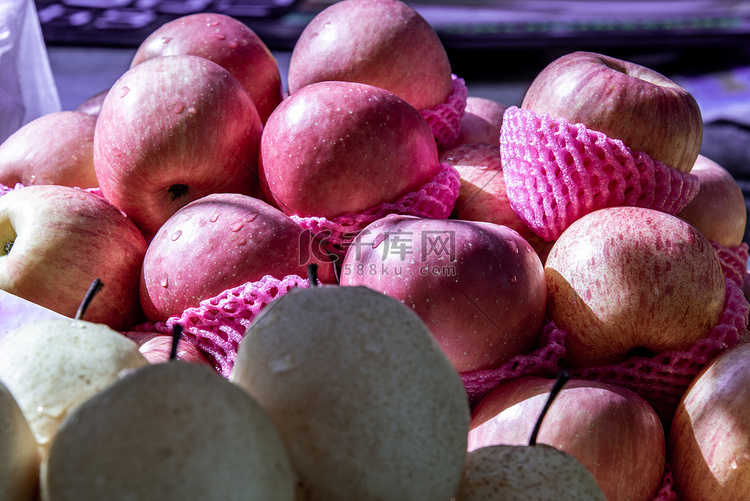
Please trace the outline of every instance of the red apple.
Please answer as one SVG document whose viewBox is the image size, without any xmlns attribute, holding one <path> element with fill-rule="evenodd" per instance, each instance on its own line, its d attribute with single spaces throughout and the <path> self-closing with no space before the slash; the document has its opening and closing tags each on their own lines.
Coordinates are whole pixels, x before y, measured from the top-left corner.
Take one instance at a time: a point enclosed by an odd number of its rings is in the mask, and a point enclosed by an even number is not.
<svg viewBox="0 0 750 501">
<path fill-rule="evenodd" d="M 495 368 L 514 356 L 531 351 L 539 337 L 544 317 L 546 290 L 543 269 L 539 258 L 530 245 L 515 231 L 507 227 L 485 222 L 427 219 L 410 216 L 388 216 L 369 225 L 354 239 L 343 260 L 340 284 L 346 286 L 365 286 L 395 298 L 412 308 L 425 323 L 458 372 Z"/>
<path fill-rule="evenodd" d="M 661 422 L 653 409 L 642 397 L 627 389 L 603 383 L 573 379 L 567 382 L 552 404 L 541 425 L 538 436 L 538 443 L 548 444 L 572 455 L 590 471 L 610 501 L 651 501 L 662 484 L 665 465 L 665 437 Z M 527 445 L 537 418 L 546 402 L 555 380 L 530 376 L 526 376 L 503 383 L 484 397 L 473 411 L 468 441 L 468 451 L 502 444 L 513 445 Z"/>
<path fill-rule="evenodd" d="M 543 264 L 554 242 L 547 242 L 531 230 L 512 208 L 507 195 L 499 146 L 485 143 L 470 143 L 454 147 L 442 153 L 439 158 L 441 162 L 449 163 L 457 169 L 460 175 L 460 191 L 451 217 L 464 220 L 484 221 L 507 226 L 515 230 L 537 251 Z"/>
<path fill-rule="evenodd" d="M 633 207 L 618 207 L 599 210 L 582 217 L 565 230 L 552 248 L 545 265 L 548 292 L 547 313 L 557 326 L 567 331 L 567 360 L 574 368 L 623 362 L 633 350 L 645 348 L 655 354 L 672 350 L 686 350 L 709 333 L 718 323 L 724 308 L 726 288 L 721 266 L 710 242 L 694 227 L 680 218 L 656 210 Z"/>
<path fill-rule="evenodd" d="M 226 290 L 246 283 L 260 280 L 267 274 L 279 279 L 292 274 L 306 276 L 309 259 L 321 266 L 320 278 L 332 276 L 331 264 L 315 260 L 318 256 L 303 253 L 309 248 L 300 246 L 309 235 L 289 217 L 277 209 L 258 199 L 243 194 L 211 194 L 190 203 L 175 213 L 157 232 L 146 251 L 141 274 L 141 303 L 148 320 L 163 321 L 173 316 L 180 316 L 185 309 L 198 306 L 202 300 L 218 295 Z"/>
<path fill-rule="evenodd" d="M 104 285 L 86 312 L 86 320 L 95 323 L 103 323 L 116 330 L 135 325 L 142 320 L 138 288 L 140 270 L 147 246 L 145 239 L 132 221 L 100 197 L 84 190 L 56 185 L 41 185 L 17 189 L 0 197 L 0 289 L 4 290 L 68 317 L 74 317 L 82 300 L 94 279 L 99 278 Z"/>
<path fill-rule="evenodd" d="M 0 146 L 0 183 L 10 187 L 18 183 L 29 185 L 54 184 L 84 188 L 98 187 L 93 160 L 93 140 L 96 118 L 81 111 L 60 111 L 50 113 L 33 120 L 14 132 Z"/>
<path fill-rule="evenodd" d="M 263 123 L 282 100 L 282 81 L 277 62 L 271 51 L 261 39 L 249 26 L 237 19 L 220 13 L 198 13 L 187 15 L 168 22 L 155 30 L 140 44 L 131 63 L 131 68 L 148 59 L 159 56 L 186 54 L 207 58 L 225 68 L 236 77 L 249 93 Z"/>
<path fill-rule="evenodd" d="M 710 240 L 728 248 L 739 246 L 744 240 L 747 212 L 744 197 L 741 189 L 731 173 L 714 161 L 704 156 L 700 155 L 690 173 L 700 178 L 700 190 L 695 197 L 677 216 L 692 224 L 697 228 Z"/>
<path fill-rule="evenodd" d="M 236 192 L 251 195 L 257 194 L 257 158 L 262 126 L 254 105 L 245 89 L 227 70 L 207 59 L 188 55 L 174 55 L 150 59 L 130 69 L 119 78 L 105 98 L 97 122 L 94 140 L 94 165 L 103 194 L 116 206 L 131 217 L 146 235 L 151 235 L 177 210 L 189 202 L 211 193 L 222 192 Z"/>
<path fill-rule="evenodd" d="M 441 41 L 430 24 L 412 7 L 398 0 L 344 0 L 329 6 L 316 15 L 307 25 L 295 44 L 289 64 L 288 79 L 289 93 L 293 94 L 311 83 L 333 80 L 367 83 L 393 92 L 419 110 L 430 109 L 445 101 L 452 91 L 452 83 L 450 62 Z"/>
<path fill-rule="evenodd" d="M 505 106 L 491 99 L 473 96 L 468 96 L 465 111 L 461 121 L 459 133 L 455 146 L 474 143 L 486 143 L 497 147 L 499 143 L 500 133 Z"/>
<path fill-rule="evenodd" d="M 543 69 L 532 82 L 525 96 L 521 107 L 539 113 L 543 113 L 575 123 L 581 123 L 591 129 L 599 131 L 614 139 L 619 139 L 633 151 L 643 151 L 651 157 L 681 172 L 690 172 L 700 151 L 703 128 L 700 110 L 696 101 L 686 90 L 662 74 L 638 64 L 591 52 L 578 51 L 560 57 Z"/>
<path fill-rule="evenodd" d="M 680 500 L 693 501 L 714 499 L 731 500 L 745 500 L 750 496 L 750 395 L 747 390 L 750 380 L 750 344 L 742 343 L 720 354 L 707 365 L 694 379 L 680 403 L 672 421 L 668 437 L 668 459 L 672 467 L 675 489 Z"/>
<path fill-rule="evenodd" d="M 261 140 L 261 176 L 264 186 L 271 194 L 265 195 L 286 213 L 302 216 L 320 216 L 330 218 L 349 213 L 358 213 L 384 202 L 392 202 L 404 195 L 420 188 L 439 171 L 437 146 L 432 131 L 425 120 L 415 108 L 392 92 L 367 84 L 347 82 L 322 82 L 309 85 L 293 94 L 277 108 L 266 123 Z"/>
</svg>

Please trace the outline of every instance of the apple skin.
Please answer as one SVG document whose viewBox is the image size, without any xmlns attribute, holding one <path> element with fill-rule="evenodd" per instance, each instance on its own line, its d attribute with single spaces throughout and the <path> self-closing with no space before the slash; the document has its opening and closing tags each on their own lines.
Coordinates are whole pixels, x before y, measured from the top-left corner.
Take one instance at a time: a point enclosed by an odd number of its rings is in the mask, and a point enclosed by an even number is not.
<svg viewBox="0 0 750 501">
<path fill-rule="evenodd" d="M 750 403 L 747 387 L 750 382 L 750 344 L 742 343 L 723 352 L 706 365 L 693 381 L 679 404 L 672 421 L 667 441 L 668 456 L 672 469 L 676 491 L 680 500 L 688 501 L 714 499 L 737 500 L 747 499 L 750 494 L 750 421 L 748 414 Z"/>
<path fill-rule="evenodd" d="M 700 181 L 700 191 L 693 199 L 677 216 L 692 224 L 702 232 L 709 240 L 728 248 L 739 246 L 743 242 L 747 217 L 747 211 L 742 190 L 730 172 L 717 163 L 700 154 L 690 173 L 698 177 Z"/>
<path fill-rule="evenodd" d="M 511 207 L 507 194 L 499 146 L 485 143 L 469 143 L 454 147 L 441 153 L 439 160 L 454 166 L 460 174 L 460 184 L 459 195 L 454 207 L 451 218 L 475 221 L 484 221 L 507 226 L 518 232 L 536 251 L 543 264 L 554 242 L 548 242 L 533 232 Z"/>
<path fill-rule="evenodd" d="M 47 114 L 33 120 L 11 134 L 0 146 L 0 183 L 11 187 L 19 183 L 26 185 L 54 184 L 84 188 L 93 188 L 98 186 L 93 159 L 93 139 L 96 121 L 95 117 L 80 111 L 60 111 Z"/>
<path fill-rule="evenodd" d="M 311 84 L 291 95 L 274 111 L 264 127 L 260 149 L 260 170 L 265 199 L 286 213 L 305 217 L 316 216 L 331 218 L 345 214 L 362 212 L 384 202 L 392 202 L 404 195 L 420 188 L 439 171 L 437 143 L 428 124 L 415 108 L 392 92 L 366 84 L 350 82 L 322 82 Z"/>
<path fill-rule="evenodd" d="M 503 115 L 507 107 L 491 99 L 473 96 L 467 97 L 465 112 L 462 117 L 458 136 L 455 146 L 474 143 L 486 143 L 494 146 L 498 146 L 502 124 Z"/>
<path fill-rule="evenodd" d="M 654 354 L 672 350 L 686 350 L 709 333 L 719 322 L 725 304 L 726 286 L 719 259 L 709 241 L 693 226 L 679 218 L 656 210 L 633 207 L 617 207 L 598 210 L 579 219 L 563 232 L 550 251 L 545 266 L 548 291 L 547 314 L 558 327 L 568 332 L 566 361 L 572 367 L 586 367 L 623 362 L 635 348 L 645 348 Z"/>
<path fill-rule="evenodd" d="M 110 89 L 105 89 L 100 91 L 86 99 L 78 105 L 75 109 L 75 111 L 80 111 L 97 117 L 101 109 L 102 104 L 106 96 Z"/>
<path fill-rule="evenodd" d="M 0 197 L 0 288 L 4 290 L 68 317 L 74 317 L 80 304 L 94 279 L 99 278 L 104 285 L 85 313 L 85 319 L 94 323 L 104 323 L 116 331 L 138 324 L 143 317 L 139 299 L 139 275 L 147 245 L 145 238 L 132 221 L 101 197 L 80 189 L 56 185 L 40 185 L 18 189 Z M 9 253 L 2 248 L 13 242 Z"/>
<path fill-rule="evenodd" d="M 104 196 L 133 219 L 146 236 L 151 236 L 177 210 L 189 202 L 211 193 L 230 192 L 256 195 L 258 190 L 257 159 L 262 125 L 254 105 L 245 89 L 227 70 L 207 59 L 189 55 L 175 55 L 152 58 L 128 70 L 119 78 L 105 98 L 97 120 L 94 141 L 94 163 L 97 177 Z"/>
<path fill-rule="evenodd" d="M 661 486 L 664 472 L 666 450 L 664 430 L 656 412 L 643 398 L 628 389 L 599 382 L 570 379 L 553 402 L 541 425 L 537 442 L 553 446 L 572 455 L 590 471 L 610 501 L 630 500 L 651 501 Z M 501 384 L 482 399 L 472 413 L 471 429 L 468 436 L 468 451 L 484 447 L 503 444 L 512 445 L 528 445 L 532 431 L 553 386 L 554 380 L 533 376 L 524 376 Z"/>
<path fill-rule="evenodd" d="M 291 274 L 306 277 L 308 262 L 302 262 L 304 255 L 316 260 L 316 254 L 302 254 L 301 243 L 308 234 L 288 216 L 259 199 L 239 194 L 220 193 L 208 195 L 185 206 L 164 223 L 150 243 L 144 258 L 140 282 L 141 305 L 149 321 L 166 321 L 169 317 L 181 315 L 187 308 L 198 307 L 202 300 L 216 296 L 226 290 L 246 283 L 261 280 L 266 274 L 280 279 Z M 319 279 L 330 281 L 333 274 L 331 262 L 313 261 L 319 265 Z"/>
<path fill-rule="evenodd" d="M 344 0 L 328 6 L 315 16 L 306 26 L 294 46 L 289 64 L 288 81 L 289 93 L 293 94 L 311 83 L 334 80 L 367 83 L 393 92 L 419 110 L 430 109 L 445 101 L 452 91 L 451 67 L 446 51 L 431 25 L 412 7 L 398 0 Z"/>
<path fill-rule="evenodd" d="M 184 16 L 164 24 L 151 33 L 139 46 L 131 63 L 131 67 L 153 57 L 184 54 L 204 57 L 222 66 L 235 76 L 250 95 L 263 123 L 283 98 L 281 77 L 277 62 L 271 51 L 256 33 L 247 25 L 235 18 L 220 13 L 197 13 Z"/>
<path fill-rule="evenodd" d="M 621 139 L 630 150 L 646 152 L 651 158 L 682 172 L 690 172 L 699 153 L 703 132 L 702 117 L 697 103 L 690 93 L 660 73 L 638 64 L 591 52 L 577 51 L 558 58 L 543 69 L 532 82 L 520 107 L 539 113 L 545 113 L 556 118 L 563 118 L 572 123 L 581 123 L 614 139 Z"/>
<path fill-rule="evenodd" d="M 496 368 L 514 356 L 529 352 L 540 337 L 544 316 L 546 290 L 542 264 L 532 247 L 515 231 L 507 227 L 485 222 L 427 219 L 410 216 L 393 215 L 383 218 L 367 226 L 351 244 L 343 261 L 340 282 L 342 286 L 365 286 L 395 298 L 412 308 L 425 323 L 458 372 Z"/>
</svg>

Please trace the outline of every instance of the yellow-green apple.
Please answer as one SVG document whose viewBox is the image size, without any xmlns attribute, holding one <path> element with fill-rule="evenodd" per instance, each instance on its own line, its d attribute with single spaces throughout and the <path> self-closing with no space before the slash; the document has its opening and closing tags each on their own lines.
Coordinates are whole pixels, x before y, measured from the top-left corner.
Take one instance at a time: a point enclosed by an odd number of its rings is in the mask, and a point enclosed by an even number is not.
<svg viewBox="0 0 750 501">
<path fill-rule="evenodd" d="M 39 479 L 40 457 L 36 440 L 27 420 L 14 397 L 0 381 L 0 499 L 8 501 L 34 501 L 38 493 Z"/>
<path fill-rule="evenodd" d="M 622 362 L 635 350 L 642 352 L 644 348 L 653 354 L 674 350 L 686 350 L 709 333 L 719 322 L 725 303 L 726 287 L 721 266 L 716 253 L 710 242 L 693 226 L 679 218 L 656 210 L 634 207 L 616 207 L 598 210 L 579 219 L 563 232 L 550 251 L 545 266 L 548 293 L 547 313 L 558 327 L 567 331 L 567 363 L 574 367 L 580 367 Z"/>
<path fill-rule="evenodd" d="M 302 216 L 320 216 L 330 218 L 349 213 L 358 213 L 384 202 L 392 202 L 404 195 L 420 188 L 439 171 L 437 144 L 429 125 L 414 107 L 390 91 L 363 83 L 333 82 L 312 83 L 297 91 L 279 105 L 266 123 L 261 139 L 260 168 L 266 198 L 286 213 Z"/>
<path fill-rule="evenodd" d="M 292 274 L 306 276 L 308 261 L 318 259 L 315 253 L 304 254 L 307 248 L 305 237 L 311 236 L 283 212 L 256 198 L 241 194 L 217 193 L 195 200 L 178 211 L 164 223 L 148 246 L 142 266 L 140 285 L 141 304 L 148 319 L 154 321 L 165 320 L 172 316 L 179 316 L 185 309 L 198 306 L 202 300 L 215 296 L 226 290 L 246 283 L 260 280 L 267 274 L 279 279 Z M 314 261 L 321 266 L 321 278 L 328 277 L 326 281 L 331 281 L 333 276 L 332 262 Z"/>
<path fill-rule="evenodd" d="M 507 193 L 500 150 L 498 146 L 485 143 L 469 143 L 454 147 L 441 153 L 439 157 L 440 161 L 453 165 L 460 173 L 460 184 L 459 195 L 451 215 L 452 218 L 476 221 L 484 221 L 507 226 L 517 231 L 535 249 L 543 263 L 553 243 L 546 241 L 531 230 L 512 208 Z"/>
<path fill-rule="evenodd" d="M 675 490 L 680 500 L 691 501 L 714 499 L 731 500 L 749 499 L 750 493 L 750 402 L 747 388 L 750 383 L 750 344 L 742 343 L 723 352 L 706 365 L 692 382 L 677 408 L 671 423 L 667 442 L 669 462 L 672 468 Z"/>
<path fill-rule="evenodd" d="M 100 391 L 119 378 L 122 371 L 139 368 L 148 364 L 135 343 L 106 325 L 71 319 L 50 319 L 27 324 L 9 334 L 0 341 L 0 379 L 16 399 L 34 433 L 43 457 L 63 420 L 81 403 Z"/>
<path fill-rule="evenodd" d="M 105 284 L 87 311 L 86 319 L 98 323 L 105 323 L 116 330 L 137 324 L 142 318 L 139 295 L 139 274 L 148 244 L 134 222 L 101 197 L 81 189 L 56 185 L 39 185 L 14 190 L 0 197 L 0 289 L 4 290 L 68 317 L 73 317 L 93 280 L 98 278 Z"/>
<path fill-rule="evenodd" d="M 473 96 L 467 97 L 465 112 L 462 117 L 460 125 L 459 134 L 455 146 L 474 143 L 486 143 L 498 147 L 503 116 L 506 107 L 498 102 L 488 98 Z"/>
<path fill-rule="evenodd" d="M 190 499 L 230 499 L 246 501 L 294 501 L 296 477 L 278 431 L 262 408 L 245 392 L 206 366 L 176 361 L 142 367 L 123 377 L 76 408 L 60 427 L 51 445 L 47 462 L 41 478 L 42 499 L 53 501 L 91 499 L 136 499 L 140 501 L 178 501 Z"/>
<path fill-rule="evenodd" d="M 469 416 L 467 397 L 462 381 L 417 315 L 397 300 L 367 288 L 323 285 L 315 287 L 293 289 L 261 311 L 241 342 L 230 380 L 250 393 L 267 412 L 278 429 L 300 479 L 299 501 L 449 500 L 456 492 L 465 461 Z"/>
<path fill-rule="evenodd" d="M 59 111 L 46 114 L 33 120 L 11 134 L 0 146 L 0 183 L 11 187 L 19 183 L 26 185 L 56 184 L 84 188 L 98 187 L 93 160 L 93 140 L 96 118 L 81 111 Z"/>
<path fill-rule="evenodd" d="M 102 104 L 110 88 L 108 88 L 94 94 L 87 98 L 77 106 L 76 105 L 75 111 L 80 111 L 94 116 L 98 116 Z"/>
<path fill-rule="evenodd" d="M 642 397 L 627 389 L 613 385 L 590 381 L 570 379 L 551 404 L 538 433 L 538 442 L 553 446 L 572 455 L 590 471 L 609 500 L 652 501 L 661 485 L 665 469 L 665 437 L 663 427 L 655 411 Z M 526 376 L 504 382 L 486 395 L 473 410 L 467 450 L 473 451 L 483 447 L 498 445 L 526 445 L 555 380 L 532 376 Z"/>
<path fill-rule="evenodd" d="M 699 153 L 703 134 L 703 124 L 699 106 L 691 94 L 672 80 L 652 69 L 635 63 L 592 52 L 577 51 L 558 58 L 545 67 L 532 82 L 524 97 L 521 107 L 542 114 L 546 113 L 555 118 L 563 118 L 572 123 L 581 123 L 614 139 L 619 139 L 632 150 L 645 152 L 652 158 L 682 172 L 690 172 Z"/>
<path fill-rule="evenodd" d="M 700 181 L 700 189 L 698 193 L 692 200 L 677 216 L 691 223 L 703 233 L 709 240 L 728 248 L 739 246 L 743 241 L 745 234 L 747 211 L 742 190 L 733 176 L 728 170 L 707 157 L 700 155 L 696 161 L 690 173 L 698 177 Z"/>
<path fill-rule="evenodd" d="M 288 77 L 289 93 L 293 94 L 311 83 L 334 80 L 366 83 L 393 92 L 419 110 L 430 109 L 445 101 L 452 91 L 451 66 L 445 49 L 432 26 L 411 6 L 398 0 L 344 0 L 330 5 L 317 14 L 306 26 L 294 46 L 289 64 Z"/>
<path fill-rule="evenodd" d="M 206 12 L 186 15 L 168 22 L 154 30 L 138 47 L 131 63 L 132 67 L 150 58 L 169 55 L 187 54 L 206 58 L 222 66 L 235 76 L 249 93 L 263 123 L 283 98 L 281 76 L 277 62 L 271 51 L 263 41 L 249 26 L 238 19 L 219 13 Z"/>
<path fill-rule="evenodd" d="M 365 227 L 348 249 L 342 264 L 340 284 L 344 286 L 366 286 L 395 298 L 412 308 L 425 323 L 458 372 L 496 368 L 514 356 L 527 353 L 534 347 L 541 333 L 545 313 L 546 289 L 543 266 L 536 252 L 517 232 L 505 226 L 476 221 L 425 219 L 412 216 L 392 215 L 381 219 Z"/>
<path fill-rule="evenodd" d="M 126 71 L 115 83 L 103 102 L 97 121 L 94 140 L 94 162 L 96 174 L 105 197 L 131 217 L 146 235 L 151 236 L 178 209 L 191 201 L 211 193 L 234 192 L 252 195 L 257 194 L 257 158 L 262 126 L 259 116 L 248 93 L 231 73 L 214 62 L 198 56 L 175 55 L 152 58 Z"/>
</svg>

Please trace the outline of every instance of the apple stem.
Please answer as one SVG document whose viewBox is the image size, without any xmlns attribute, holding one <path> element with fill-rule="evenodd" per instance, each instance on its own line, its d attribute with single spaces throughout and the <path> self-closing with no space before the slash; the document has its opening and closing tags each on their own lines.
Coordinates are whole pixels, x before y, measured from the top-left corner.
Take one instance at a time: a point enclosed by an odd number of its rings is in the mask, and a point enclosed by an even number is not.
<svg viewBox="0 0 750 501">
<path fill-rule="evenodd" d="M 308 267 L 308 282 L 311 288 L 312 287 L 317 287 L 318 285 L 317 270 L 317 264 L 309 264 Z"/>
<path fill-rule="evenodd" d="M 169 357 L 169 361 L 176 360 L 177 355 L 178 345 L 182 334 L 183 329 L 182 325 L 178 324 L 174 324 L 172 332 L 172 341 L 170 353 Z"/>
<path fill-rule="evenodd" d="M 87 292 L 79 306 L 74 318 L 76 320 L 81 320 L 96 294 L 99 292 L 104 285 L 102 281 L 98 278 L 95 278 L 91 283 Z"/>
<path fill-rule="evenodd" d="M 570 378 L 569 372 L 565 369 L 562 369 L 558 375 L 556 380 L 551 390 L 545 405 L 536 422 L 529 441 L 529 445 L 532 446 L 536 445 L 538 435 L 542 422 L 548 411 L 553 401 Z"/>
</svg>

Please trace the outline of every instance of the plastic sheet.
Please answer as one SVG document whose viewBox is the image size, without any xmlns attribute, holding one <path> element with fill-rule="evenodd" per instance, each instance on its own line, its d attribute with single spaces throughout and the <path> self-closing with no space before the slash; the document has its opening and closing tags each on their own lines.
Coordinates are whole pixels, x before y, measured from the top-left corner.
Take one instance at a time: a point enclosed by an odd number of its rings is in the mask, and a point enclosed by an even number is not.
<svg viewBox="0 0 750 501">
<path fill-rule="evenodd" d="M 23 125 L 42 115 L 60 110 L 61 106 L 59 96 L 50 67 L 47 52 L 35 6 L 33 0 L 1 0 L 0 5 L 0 143 Z"/>
</svg>

